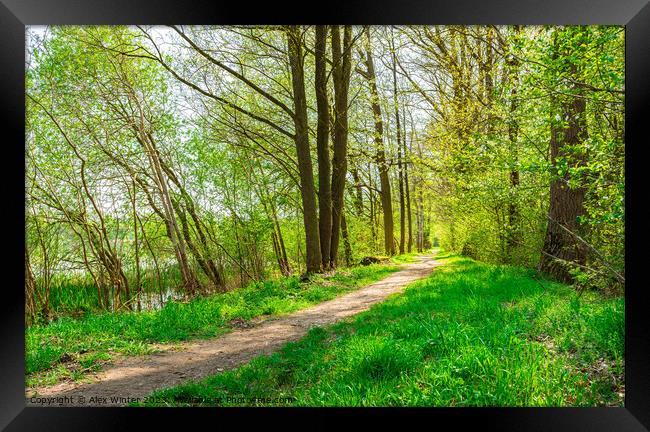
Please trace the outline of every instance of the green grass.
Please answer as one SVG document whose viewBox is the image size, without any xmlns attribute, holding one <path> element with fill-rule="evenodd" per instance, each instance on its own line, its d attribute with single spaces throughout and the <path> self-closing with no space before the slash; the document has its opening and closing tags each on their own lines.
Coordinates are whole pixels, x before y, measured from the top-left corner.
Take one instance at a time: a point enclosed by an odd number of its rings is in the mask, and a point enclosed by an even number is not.
<svg viewBox="0 0 650 432">
<path fill-rule="evenodd" d="M 93 282 L 86 278 L 62 279 L 51 287 L 49 303 L 52 315 L 61 316 L 69 315 L 76 316 L 81 316 L 101 309 L 97 295 L 97 290 Z"/>
<path fill-rule="evenodd" d="M 58 319 L 47 325 L 36 325 L 26 329 L 26 370 L 28 385 L 39 385 L 52 384 L 65 377 L 78 377 L 72 373 L 90 369 L 110 360 L 114 353 L 130 355 L 146 354 L 153 351 L 152 343 L 168 343 L 190 339 L 212 337 L 230 329 L 228 322 L 234 319 L 250 319 L 264 315 L 281 315 L 333 298 L 338 295 L 378 280 L 397 270 L 395 265 L 373 265 L 342 270 L 331 276 L 314 275 L 309 282 L 301 283 L 298 276 L 254 283 L 245 288 L 194 300 L 188 303 L 170 302 L 161 309 L 156 311 L 89 314 L 79 319 L 65 317 Z"/>
<path fill-rule="evenodd" d="M 482 264 L 466 258 L 447 256 L 445 266 L 439 268 L 428 278 L 413 284 L 404 292 L 348 320 L 329 327 L 312 329 L 302 340 L 288 344 L 277 354 L 257 358 L 247 364 L 200 381 L 154 393 L 144 404 L 148 406 L 220 405 L 278 405 L 274 398 L 288 398 L 294 406 L 567 406 L 622 405 L 621 389 L 624 360 L 624 302 L 622 298 L 600 298 L 596 293 L 585 293 L 580 297 L 568 286 L 537 278 L 532 270 Z M 252 398 L 271 398 L 266 401 Z"/>
<path fill-rule="evenodd" d="M 394 256 L 390 259 L 395 263 L 398 264 L 413 263 L 417 261 L 416 258 L 420 254 L 413 252 L 411 253 L 406 253 Z"/>
</svg>

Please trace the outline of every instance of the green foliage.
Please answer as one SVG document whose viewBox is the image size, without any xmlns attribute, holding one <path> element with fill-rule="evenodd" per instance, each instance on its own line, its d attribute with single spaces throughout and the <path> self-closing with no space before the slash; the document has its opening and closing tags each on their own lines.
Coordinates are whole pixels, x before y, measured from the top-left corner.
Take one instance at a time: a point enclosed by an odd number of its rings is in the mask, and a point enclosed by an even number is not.
<svg viewBox="0 0 650 432">
<path fill-rule="evenodd" d="M 426 133 L 426 152 L 419 160 L 431 191 L 434 235 L 440 237 L 442 247 L 488 262 L 503 263 L 534 267 L 538 265 L 548 219 L 549 185 L 552 181 L 566 181 L 569 188 L 585 190 L 584 213 L 580 218 L 578 234 L 589 246 L 586 268 L 579 268 L 584 274 L 575 281 L 578 287 L 597 288 L 607 293 L 621 293 L 624 270 L 624 98 L 624 32 L 620 26 L 582 26 L 512 27 L 498 28 L 504 52 L 491 71 L 498 80 L 488 106 L 485 98 L 479 101 L 476 94 L 462 94 L 462 104 L 446 106 L 440 117 L 430 120 Z M 576 96 L 586 101 L 584 140 L 575 145 L 565 145 L 553 164 L 549 152 L 552 126 L 560 128 L 559 139 L 563 138 L 568 121 L 559 107 L 572 104 Z M 483 88 L 482 77 L 450 67 L 440 72 L 456 85 Z M 488 29 L 477 28 L 470 32 L 465 47 L 483 47 Z M 466 32 L 452 28 L 440 42 L 449 45 L 455 31 Z M 480 63 L 480 56 L 465 60 Z"/>
<path fill-rule="evenodd" d="M 245 288 L 194 300 L 187 303 L 171 301 L 158 311 L 90 314 L 80 319 L 63 317 L 47 325 L 33 325 L 26 330 L 26 374 L 30 374 L 56 367 L 61 358 L 69 356 L 80 362 L 87 362 L 89 353 L 96 356 L 118 354 L 136 355 L 149 353 L 153 350 L 152 343 L 168 343 L 190 339 L 211 337 L 227 331 L 230 321 L 234 319 L 248 320 L 264 315 L 279 315 L 291 312 L 334 297 L 363 285 L 376 281 L 397 270 L 396 266 L 384 265 L 372 265 L 365 267 L 358 267 L 339 272 L 329 277 L 319 276 L 306 283 L 300 283 L 298 277 L 291 277 L 252 283 Z"/>
<path fill-rule="evenodd" d="M 300 341 L 288 344 L 280 353 L 255 359 L 248 364 L 194 383 L 156 392 L 146 404 L 154 406 L 214 405 L 249 405 L 252 397 L 289 398 L 297 406 L 562 406 L 622 405 L 618 387 L 623 364 L 624 320 L 624 303 L 622 298 L 605 299 L 594 293 L 585 293 L 580 297 L 568 286 L 540 279 L 531 271 L 524 268 L 481 264 L 466 258 L 447 256 L 445 266 L 437 268 L 428 279 L 414 283 L 403 293 L 345 322 L 325 328 L 316 328 Z"/>
</svg>

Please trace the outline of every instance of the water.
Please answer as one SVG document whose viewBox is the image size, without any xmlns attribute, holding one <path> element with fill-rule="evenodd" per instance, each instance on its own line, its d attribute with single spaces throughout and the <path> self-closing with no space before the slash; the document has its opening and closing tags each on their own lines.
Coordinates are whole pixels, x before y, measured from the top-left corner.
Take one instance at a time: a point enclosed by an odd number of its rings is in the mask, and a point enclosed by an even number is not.
<svg viewBox="0 0 650 432">
<path fill-rule="evenodd" d="M 141 311 L 145 311 L 158 310 L 164 307 L 169 301 L 178 300 L 182 300 L 184 297 L 184 293 L 177 291 L 170 287 L 162 292 L 156 292 L 142 291 L 139 296 Z M 134 311 L 138 311 L 138 300 L 135 296 L 131 301 L 133 306 Z M 113 299 L 110 297 L 110 309 L 114 311 Z"/>
<path fill-rule="evenodd" d="M 161 309 L 168 302 L 174 300 L 179 300 L 183 298 L 184 294 L 176 291 L 170 288 L 166 289 L 168 290 L 162 292 L 162 297 L 160 292 L 140 292 L 140 303 L 142 310 L 152 310 Z"/>
</svg>

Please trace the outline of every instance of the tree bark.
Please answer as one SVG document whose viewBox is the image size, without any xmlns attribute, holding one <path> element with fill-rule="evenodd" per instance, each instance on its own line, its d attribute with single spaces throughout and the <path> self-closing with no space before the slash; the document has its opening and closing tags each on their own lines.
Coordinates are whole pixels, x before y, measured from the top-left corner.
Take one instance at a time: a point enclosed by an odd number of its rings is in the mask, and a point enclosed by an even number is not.
<svg viewBox="0 0 650 432">
<path fill-rule="evenodd" d="M 343 45 L 341 46 L 339 26 L 332 26 L 332 43 L 334 94 L 335 104 L 334 111 L 335 115 L 332 168 L 332 220 L 331 247 L 329 261 L 330 268 L 336 267 L 337 261 L 339 241 L 339 234 L 344 203 L 344 193 L 347 168 L 348 115 L 348 97 L 351 67 L 351 26 L 345 26 L 343 33 Z"/>
<path fill-rule="evenodd" d="M 328 26 L 315 26 L 315 88 L 317 107 L 317 132 L 316 136 L 319 184 L 318 188 L 319 208 L 319 225 L 321 260 L 323 269 L 328 269 L 330 265 L 330 245 L 333 237 L 332 230 L 332 193 L 330 179 L 331 170 L 329 148 L 329 110 L 327 94 L 326 47 L 326 42 L 328 30 Z"/>
<path fill-rule="evenodd" d="M 378 92 L 376 82 L 376 77 L 373 60 L 369 28 L 366 28 L 366 77 L 369 81 L 371 97 L 371 102 L 375 128 L 374 139 L 376 150 L 375 159 L 379 169 L 380 183 L 380 194 L 382 205 L 384 224 L 384 247 L 386 255 L 395 255 L 394 232 L 391 192 L 390 183 L 388 175 L 383 137 L 383 124 Z"/>
<path fill-rule="evenodd" d="M 399 202 L 400 208 L 400 230 L 399 253 L 403 254 L 405 250 L 405 207 L 404 184 L 404 177 L 402 159 L 402 133 L 400 120 L 399 109 L 397 86 L 396 61 L 396 56 L 393 35 L 391 27 L 391 42 L 392 64 L 393 88 L 393 99 L 396 122 L 397 155 L 398 167 Z"/>
<path fill-rule="evenodd" d="M 416 188 L 416 220 L 417 230 L 416 247 L 418 252 L 421 253 L 424 247 L 424 227 L 423 204 L 423 196 L 421 188 Z"/>
<path fill-rule="evenodd" d="M 192 246 L 191 250 L 197 262 L 201 261 L 200 266 L 209 279 L 218 290 L 223 291 L 226 289 L 224 276 L 215 263 L 211 253 L 204 228 L 205 227 L 198 215 L 193 199 L 187 191 L 172 168 L 161 158 L 157 148 L 155 148 L 162 169 L 178 190 L 182 203 L 179 201 L 175 206 L 175 210 L 179 213 L 183 211 L 183 206 L 189 214 L 194 224 L 193 228 L 197 234 L 201 249 L 189 244 L 194 242 L 190 235 L 188 230 L 184 236 L 187 243 L 188 247 Z M 151 138 L 152 143 L 154 138 Z"/>
<path fill-rule="evenodd" d="M 298 165 L 301 185 L 300 189 L 303 207 L 303 220 L 305 229 L 306 249 L 306 273 L 320 272 L 322 264 L 320 246 L 318 219 L 316 205 L 312 163 L 310 152 L 308 129 L 307 104 L 305 91 L 304 72 L 304 61 L 300 28 L 294 27 L 288 27 L 286 31 L 288 52 L 292 83 L 294 108 L 295 113 L 293 118 L 295 130 L 294 137 L 298 160 Z"/>
<path fill-rule="evenodd" d="M 195 294 L 200 285 L 198 280 L 190 267 L 181 231 L 177 223 L 165 172 L 153 135 L 146 131 L 146 127 L 143 108 L 134 90 L 127 84 L 126 90 L 137 111 L 131 119 L 124 117 L 132 129 L 136 139 L 144 150 L 150 164 L 157 190 L 160 196 L 168 236 L 171 240 L 182 277 L 184 291 L 191 295 Z"/>
<path fill-rule="evenodd" d="M 189 264 L 185 247 L 186 246 L 177 223 L 173 206 L 166 179 L 163 172 L 158 155 L 153 143 L 148 141 L 148 137 L 140 135 L 139 139 L 146 151 L 153 171 L 156 184 L 161 200 L 170 239 L 172 242 L 181 273 L 184 291 L 191 295 L 196 293 L 199 284 Z"/>
<path fill-rule="evenodd" d="M 406 126 L 404 126 L 404 156 L 405 160 L 404 167 L 404 179 L 406 195 L 407 221 L 408 231 L 407 252 L 410 253 L 412 252 L 413 239 L 412 230 L 412 216 L 411 199 L 409 179 L 408 173 L 409 169 L 409 161 L 410 159 L 408 149 L 406 145 Z M 406 120 L 404 117 L 404 121 L 406 124 Z M 411 143 L 412 141 L 412 135 L 411 137 Z"/>
<path fill-rule="evenodd" d="M 574 281 L 569 269 L 573 263 L 583 266 L 586 262 L 586 247 L 567 231 L 580 232 L 578 217 L 584 214 L 585 187 L 580 186 L 573 188 L 569 186 L 570 174 L 566 171 L 561 177 L 557 171 L 557 165 L 560 159 L 568 160 L 570 167 L 574 168 L 586 164 L 586 159 L 584 155 L 575 153 L 571 148 L 583 144 L 587 138 L 586 109 L 586 102 L 578 85 L 574 85 L 575 96 L 564 96 L 559 104 L 566 124 L 564 128 L 553 118 L 551 125 L 551 162 L 554 169 L 554 177 L 550 187 L 550 204 L 548 216 L 549 220 L 539 266 L 540 271 L 548 274 L 561 281 L 568 283 Z M 575 77 L 577 70 L 575 63 L 568 63 L 569 75 Z"/>
<path fill-rule="evenodd" d="M 351 244 L 347 227 L 347 221 L 346 223 L 345 212 L 341 216 L 341 229 L 344 245 L 344 249 L 346 266 L 350 266 L 352 262 L 352 253 Z"/>
</svg>

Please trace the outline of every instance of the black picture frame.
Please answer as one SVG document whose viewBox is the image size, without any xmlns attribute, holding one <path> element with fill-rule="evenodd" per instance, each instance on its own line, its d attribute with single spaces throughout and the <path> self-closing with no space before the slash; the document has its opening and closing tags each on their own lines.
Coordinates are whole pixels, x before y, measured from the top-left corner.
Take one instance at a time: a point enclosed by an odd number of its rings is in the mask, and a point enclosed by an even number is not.
<svg viewBox="0 0 650 432">
<path fill-rule="evenodd" d="M 644 248 L 648 239 L 648 213 L 644 209 L 645 178 L 643 152 L 650 132 L 650 5 L 647 0 L 470 0 L 334 1 L 282 5 L 275 2 L 239 2 L 151 0 L 0 0 L 1 92 L 0 108 L 5 125 L 0 135 L 3 139 L 2 154 L 1 210 L 5 220 L 1 230 L 5 252 L 0 321 L 2 350 L 0 369 L 0 427 L 10 430 L 97 430 L 123 428 L 142 422 L 149 427 L 156 421 L 171 426 L 173 417 L 183 417 L 183 426 L 204 420 L 214 427 L 225 427 L 224 419 L 237 418 L 239 426 L 264 416 L 296 422 L 295 415 L 308 413 L 303 419 L 316 427 L 340 425 L 349 417 L 361 415 L 379 423 L 394 415 L 429 428 L 440 428 L 443 421 L 457 428 L 469 425 L 507 430 L 637 431 L 650 429 L 650 319 L 646 309 L 649 297 L 643 274 Z M 51 24 L 245 24 L 251 24 L 476 24 L 613 24 L 626 26 L 626 271 L 629 282 L 626 288 L 626 395 L 624 408 L 445 408 L 419 409 L 256 409 L 253 416 L 248 409 L 208 409 L 58 408 L 24 407 L 24 295 L 19 286 L 24 283 L 24 263 L 21 254 L 24 244 L 24 145 L 25 94 L 24 90 L 25 26 Z"/>
</svg>

